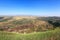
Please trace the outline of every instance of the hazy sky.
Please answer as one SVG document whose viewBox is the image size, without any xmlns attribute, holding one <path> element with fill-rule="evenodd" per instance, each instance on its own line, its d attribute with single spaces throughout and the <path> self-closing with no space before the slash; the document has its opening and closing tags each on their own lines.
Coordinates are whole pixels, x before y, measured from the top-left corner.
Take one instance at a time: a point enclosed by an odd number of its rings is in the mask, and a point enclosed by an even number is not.
<svg viewBox="0 0 60 40">
<path fill-rule="evenodd" d="M 60 16 L 60 0 L 0 0 L 0 15 L 31 15 L 44 16 Z"/>
</svg>

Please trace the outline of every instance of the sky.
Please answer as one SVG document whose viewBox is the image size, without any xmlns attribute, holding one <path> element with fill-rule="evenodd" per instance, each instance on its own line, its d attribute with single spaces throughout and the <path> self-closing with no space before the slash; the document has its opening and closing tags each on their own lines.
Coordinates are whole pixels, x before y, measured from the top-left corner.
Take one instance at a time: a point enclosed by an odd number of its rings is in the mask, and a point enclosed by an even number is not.
<svg viewBox="0 0 60 40">
<path fill-rule="evenodd" d="M 27 15 L 40 16 L 60 16 L 60 0 L 0 0 L 0 15 L 9 15 L 7 16 L 14 15 Z"/>
</svg>

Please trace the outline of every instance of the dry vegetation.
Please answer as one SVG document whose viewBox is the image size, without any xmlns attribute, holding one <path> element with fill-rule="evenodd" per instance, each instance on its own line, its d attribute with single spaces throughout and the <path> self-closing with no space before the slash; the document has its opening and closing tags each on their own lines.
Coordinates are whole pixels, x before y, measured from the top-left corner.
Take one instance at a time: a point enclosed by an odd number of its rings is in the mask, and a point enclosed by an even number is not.
<svg viewBox="0 0 60 40">
<path fill-rule="evenodd" d="M 30 17 L 25 16 L 27 17 L 23 16 L 25 17 L 19 16 L 15 16 L 17 17 L 0 17 L 0 40 L 60 40 L 59 36 L 60 38 L 60 17 L 37 17 L 29 16 Z"/>
<path fill-rule="evenodd" d="M 13 17 L 9 19 L 8 17 L 4 17 L 8 19 L 9 20 L 5 20 L 8 22 L 2 21 L 4 22 L 0 22 L 0 30 L 3 31 L 16 32 L 22 33 L 26 32 L 27 33 L 36 32 L 45 31 L 53 29 L 53 25 L 52 25 L 47 22 L 42 20 L 38 20 L 34 17 Z M 17 20 L 18 18 L 19 20 Z M 19 18 L 20 18 L 21 19 L 19 19 Z M 10 21 L 11 20 L 13 21 Z"/>
</svg>

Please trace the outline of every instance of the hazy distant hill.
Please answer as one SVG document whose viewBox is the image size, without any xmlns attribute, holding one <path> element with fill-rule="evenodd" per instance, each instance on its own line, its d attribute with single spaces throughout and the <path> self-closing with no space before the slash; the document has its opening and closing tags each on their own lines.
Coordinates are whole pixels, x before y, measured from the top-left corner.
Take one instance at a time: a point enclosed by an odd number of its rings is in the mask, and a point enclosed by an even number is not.
<svg viewBox="0 0 60 40">
<path fill-rule="evenodd" d="M 24 33 L 25 32 L 29 33 L 30 32 L 38 32 L 42 31 L 53 30 L 55 28 L 60 26 L 60 17 L 42 17 L 30 16 L 10 16 L 12 17 L 8 16 L 10 17 L 6 16 L 4 17 L 0 17 L 0 30 L 3 31 L 16 32 Z"/>
</svg>

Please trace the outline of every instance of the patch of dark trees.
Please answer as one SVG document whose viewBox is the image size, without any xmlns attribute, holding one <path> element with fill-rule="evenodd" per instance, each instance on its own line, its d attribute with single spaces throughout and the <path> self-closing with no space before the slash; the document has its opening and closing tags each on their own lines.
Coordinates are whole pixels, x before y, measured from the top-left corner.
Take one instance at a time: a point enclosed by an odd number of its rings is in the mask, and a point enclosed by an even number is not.
<svg viewBox="0 0 60 40">
<path fill-rule="evenodd" d="M 46 21 L 54 26 L 54 28 L 59 27 L 60 27 L 60 17 L 53 16 L 55 17 L 37 17 L 37 20 L 41 20 Z"/>
<path fill-rule="evenodd" d="M 56 21 L 55 22 L 53 21 L 47 21 L 55 27 L 53 28 L 60 27 L 60 22 Z"/>
</svg>

